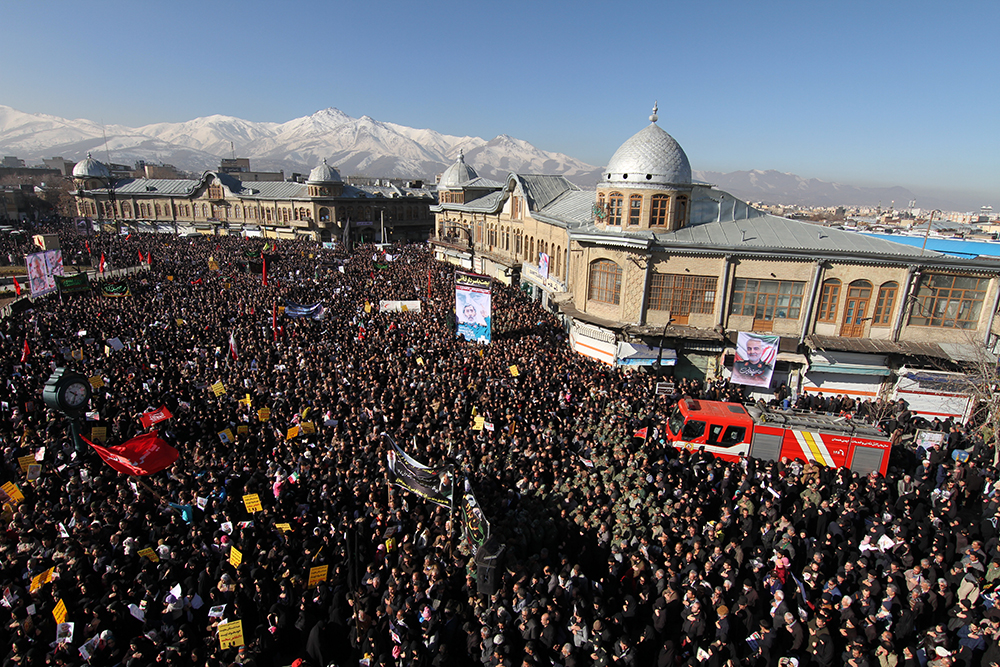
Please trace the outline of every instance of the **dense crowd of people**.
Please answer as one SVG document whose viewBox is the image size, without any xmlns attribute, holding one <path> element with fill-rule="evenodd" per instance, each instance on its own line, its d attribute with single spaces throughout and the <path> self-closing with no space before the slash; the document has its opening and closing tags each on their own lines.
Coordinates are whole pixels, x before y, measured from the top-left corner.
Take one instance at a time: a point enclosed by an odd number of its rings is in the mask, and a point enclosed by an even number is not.
<svg viewBox="0 0 1000 667">
<path fill-rule="evenodd" d="M 312 242 L 230 237 L 180 238 L 168 235 L 83 235 L 71 225 L 61 229 L 62 246 L 124 267 L 152 254 L 148 270 L 129 277 L 130 296 L 50 295 L 0 322 L 4 390 L 0 410 L 3 479 L 15 483 L 25 498 L 2 508 L 0 631 L 8 665 L 199 665 L 540 666 L 809 665 L 892 666 L 993 665 L 1000 663 L 1000 617 L 994 592 L 1000 575 L 1000 483 L 993 465 L 994 443 L 956 425 L 955 436 L 892 467 L 887 478 L 793 461 L 724 460 L 670 446 L 663 434 L 672 406 L 681 396 L 740 401 L 739 388 L 720 382 L 677 381 L 674 396 L 656 394 L 653 375 L 611 368 L 572 352 L 558 320 L 518 290 L 493 282 L 492 343 L 477 345 L 454 335 L 454 266 L 434 262 L 426 246 L 326 248 Z M 82 434 L 103 428 L 112 446 L 145 432 L 139 418 L 148 410 L 167 407 L 173 418 L 152 427 L 181 453 L 171 468 L 139 479 L 118 473 L 71 438 L 67 419 L 41 402 L 42 385 L 58 365 L 95 379 Z M 387 433 L 411 456 L 431 466 L 449 463 L 471 486 L 503 551 L 494 585 L 484 587 L 458 513 L 387 483 Z M 243 644 L 222 649 L 217 626 L 240 620 Z M 323 318 L 290 318 L 287 306 L 322 303 Z M 380 300 L 420 300 L 420 311 L 380 312 Z M 43 470 L 30 482 L 20 463 L 32 454 Z M 894 432 L 910 423 L 901 410 L 890 410 Z M 798 406 L 820 411 L 859 410 L 828 403 Z M 249 512 L 243 496 L 257 493 L 263 509 Z M 57 634 L 62 609 L 74 632 Z M 310 574 L 325 564 L 327 577 L 310 585 Z M 473 428 L 478 416 L 491 428 Z"/>
</svg>

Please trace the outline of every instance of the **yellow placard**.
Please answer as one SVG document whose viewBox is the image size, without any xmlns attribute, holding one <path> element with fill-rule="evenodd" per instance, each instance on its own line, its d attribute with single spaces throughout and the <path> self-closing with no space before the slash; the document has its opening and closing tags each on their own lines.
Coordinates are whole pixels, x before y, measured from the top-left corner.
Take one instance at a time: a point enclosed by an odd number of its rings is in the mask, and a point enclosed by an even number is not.
<svg viewBox="0 0 1000 667">
<path fill-rule="evenodd" d="M 34 455 L 28 455 L 26 456 L 18 457 L 18 462 L 22 472 L 27 472 L 29 466 L 35 464 L 36 462 Z"/>
<path fill-rule="evenodd" d="M 511 376 L 516 377 L 520 376 L 519 375 L 519 371 L 516 365 L 510 365 L 509 369 Z"/>
<path fill-rule="evenodd" d="M 257 414 L 260 422 L 265 422 L 269 420 L 270 416 L 270 409 L 265 407 L 258 410 Z"/>
<path fill-rule="evenodd" d="M 219 266 L 217 262 L 213 257 L 208 257 L 208 266 L 211 271 L 219 271 Z"/>
<path fill-rule="evenodd" d="M 278 306 L 277 311 L 277 312 L 279 315 L 283 315 L 285 312 L 285 306 Z"/>
<path fill-rule="evenodd" d="M 71 357 L 76 360 L 83 360 L 84 356 L 82 347 L 81 349 L 71 351 Z"/>
<path fill-rule="evenodd" d="M 226 392 L 224 384 L 220 381 L 211 385 L 211 389 L 216 397 L 220 396 Z"/>
<path fill-rule="evenodd" d="M 144 557 L 150 560 L 151 562 L 156 563 L 160 560 L 158 555 L 154 549 L 148 547 L 138 551 L 137 553 L 140 557 Z"/>
<path fill-rule="evenodd" d="M 174 276 L 172 275 L 168 275 L 167 278 L 168 281 L 172 281 L 174 280 Z"/>
<path fill-rule="evenodd" d="M 424 365 L 424 361 L 422 357 L 418 357 L 416 360 L 416 362 L 419 366 L 423 366 Z"/>
<path fill-rule="evenodd" d="M 249 429 L 247 425 L 239 425 L 237 428 L 237 434 L 240 435 L 246 435 L 249 433 Z"/>
<path fill-rule="evenodd" d="M 91 440 L 94 440 L 102 442 L 106 442 L 107 436 L 106 431 L 106 427 L 92 427 L 91 434 Z"/>
<path fill-rule="evenodd" d="M 232 289 L 232 283 L 231 281 L 227 281 L 225 282 L 224 283 L 224 288 L 227 289 Z"/>
<path fill-rule="evenodd" d="M 253 513 L 258 512 L 263 510 L 258 494 L 248 494 L 243 496 L 243 501 L 248 512 Z"/>
<path fill-rule="evenodd" d="M 372 309 L 372 306 L 370 302 L 366 301 L 365 304 L 364 311 L 365 309 L 366 314 L 370 314 Z"/>
<path fill-rule="evenodd" d="M 105 385 L 103 378 L 100 375 L 96 375 L 88 379 L 93 389 L 98 389 Z"/>
<path fill-rule="evenodd" d="M 7 496 L 15 503 L 23 501 L 24 497 L 17 485 L 12 482 L 7 482 L 0 487 Z"/>
<path fill-rule="evenodd" d="M 53 567 L 35 576 L 31 581 L 29 588 L 29 593 L 34 593 L 46 583 L 50 581 L 55 568 Z"/>
<path fill-rule="evenodd" d="M 218 626 L 220 645 L 221 649 L 225 649 L 235 646 L 244 646 L 243 628 L 241 619 L 226 623 L 220 623 Z"/>
<path fill-rule="evenodd" d="M 404 303 L 405 304 L 401 304 L 401 312 L 408 312 L 408 306 Z"/>
<path fill-rule="evenodd" d="M 240 399 L 239 403 L 242 404 L 249 406 L 252 404 L 252 400 L 251 395 L 247 392 L 244 399 Z"/>
<path fill-rule="evenodd" d="M 183 319 L 179 318 L 175 319 L 176 326 L 183 326 L 185 325 L 185 321 Z"/>
<path fill-rule="evenodd" d="M 290 523 L 276 523 L 275 526 L 283 532 L 291 532 L 292 529 Z"/>
<path fill-rule="evenodd" d="M 233 566 L 238 568 L 242 561 L 242 554 L 235 546 L 231 547 L 229 562 Z"/>
<path fill-rule="evenodd" d="M 472 427 L 474 431 L 479 431 L 483 430 L 485 422 L 485 418 L 482 416 L 476 416 L 474 419 L 473 427 Z"/>
<path fill-rule="evenodd" d="M 290 440 L 294 438 L 298 435 L 299 431 L 299 427 L 295 426 L 288 429 L 286 435 L 286 440 Z"/>
<path fill-rule="evenodd" d="M 315 425 L 313 422 L 302 422 L 300 426 L 300 430 L 305 434 L 312 434 L 316 432 Z"/>
<path fill-rule="evenodd" d="M 55 607 L 52 612 L 54 618 L 57 624 L 64 623 L 68 612 L 64 602 L 61 598 Z"/>
<path fill-rule="evenodd" d="M 228 428 L 218 434 L 219 438 L 224 443 L 233 443 L 235 439 L 231 430 Z"/>
<path fill-rule="evenodd" d="M 329 565 L 320 565 L 322 566 L 311 567 L 309 570 L 308 582 L 307 587 L 312 588 L 327 579 Z"/>
</svg>

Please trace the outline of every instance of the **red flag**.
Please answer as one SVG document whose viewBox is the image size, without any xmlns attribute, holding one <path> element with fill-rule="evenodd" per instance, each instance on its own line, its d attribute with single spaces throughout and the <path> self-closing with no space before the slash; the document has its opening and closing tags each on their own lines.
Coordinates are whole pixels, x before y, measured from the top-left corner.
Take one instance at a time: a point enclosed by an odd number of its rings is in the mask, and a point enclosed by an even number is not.
<svg viewBox="0 0 1000 667">
<path fill-rule="evenodd" d="M 21 360 L 21 363 L 25 363 L 27 360 L 30 353 L 30 348 L 27 339 L 25 339 Z"/>
<path fill-rule="evenodd" d="M 238 351 L 236 343 L 233 332 L 231 332 L 229 342 L 229 347 L 231 355 L 234 360 L 238 360 Z"/>
<path fill-rule="evenodd" d="M 179 452 L 165 441 L 158 437 L 158 432 L 154 431 L 133 438 L 120 445 L 107 447 L 95 444 L 83 437 L 84 442 L 90 445 L 107 464 L 118 472 L 131 475 L 150 475 L 169 467 L 179 457 Z"/>
<path fill-rule="evenodd" d="M 153 425 L 171 418 L 173 414 L 164 406 L 163 406 L 156 410 L 152 410 L 144 413 L 140 416 L 140 421 L 144 428 L 149 428 Z"/>
<path fill-rule="evenodd" d="M 202 283 L 203 279 L 204 278 L 198 278 L 197 280 L 191 281 L 190 285 L 197 285 Z"/>
<path fill-rule="evenodd" d="M 146 260 L 145 259 L 141 250 L 137 250 L 139 259 L 139 262 L 142 263 Z"/>
<path fill-rule="evenodd" d="M 21 287 L 18 282 L 16 276 L 13 276 L 13 283 L 15 288 L 16 294 L 19 297 L 21 294 Z"/>
<path fill-rule="evenodd" d="M 105 256 L 103 252 L 102 252 L 100 260 L 98 269 L 100 273 L 104 273 L 105 269 Z"/>
<path fill-rule="evenodd" d="M 148 251 L 146 255 L 146 263 L 151 266 L 151 251 Z"/>
<path fill-rule="evenodd" d="M 91 250 L 89 245 L 89 241 L 85 241 L 85 244 L 87 251 L 88 254 L 91 254 Z"/>
<path fill-rule="evenodd" d="M 129 232 L 126 237 L 126 241 L 130 239 L 131 235 L 131 232 Z"/>
<path fill-rule="evenodd" d="M 266 259 L 262 257 L 262 286 L 268 286 L 267 275 Z"/>
<path fill-rule="evenodd" d="M 648 427 L 644 427 L 638 431 L 634 434 L 634 437 L 639 438 L 643 438 L 644 440 L 647 436 L 648 432 Z"/>
</svg>

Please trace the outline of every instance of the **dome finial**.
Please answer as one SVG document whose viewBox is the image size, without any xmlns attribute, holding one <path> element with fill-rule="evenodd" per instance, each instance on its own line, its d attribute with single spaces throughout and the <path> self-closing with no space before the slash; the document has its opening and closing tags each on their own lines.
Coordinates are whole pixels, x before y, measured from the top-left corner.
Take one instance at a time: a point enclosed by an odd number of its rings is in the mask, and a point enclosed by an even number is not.
<svg viewBox="0 0 1000 667">
<path fill-rule="evenodd" d="M 460 147 L 459 162 L 464 162 L 464 149 L 461 149 Z"/>
<path fill-rule="evenodd" d="M 654 101 L 653 113 L 649 118 L 652 123 L 656 123 L 658 119 L 657 113 L 658 109 L 658 101 Z"/>
</svg>

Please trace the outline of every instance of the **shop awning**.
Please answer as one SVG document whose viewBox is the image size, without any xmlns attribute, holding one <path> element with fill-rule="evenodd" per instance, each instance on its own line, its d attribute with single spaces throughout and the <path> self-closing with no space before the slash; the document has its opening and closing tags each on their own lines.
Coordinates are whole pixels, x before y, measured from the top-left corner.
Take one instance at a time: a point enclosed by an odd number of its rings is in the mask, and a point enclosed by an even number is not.
<svg viewBox="0 0 1000 667">
<path fill-rule="evenodd" d="M 878 376 L 882 377 L 891 375 L 891 371 L 886 364 L 886 355 L 871 355 L 852 353 L 834 353 L 830 352 L 818 353 L 814 352 L 811 356 L 808 374 L 812 375 L 818 373 Z"/>
<path fill-rule="evenodd" d="M 617 365 L 632 366 L 653 365 L 659 358 L 661 366 L 674 366 L 677 361 L 676 351 L 672 349 L 653 347 L 635 343 L 629 343 L 619 342 L 616 359 Z"/>
</svg>

